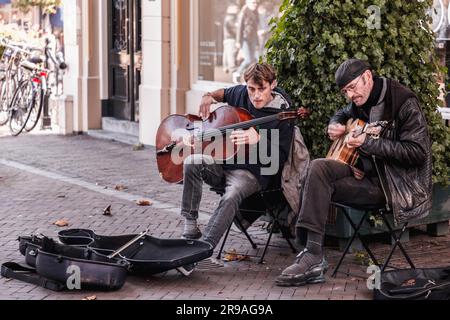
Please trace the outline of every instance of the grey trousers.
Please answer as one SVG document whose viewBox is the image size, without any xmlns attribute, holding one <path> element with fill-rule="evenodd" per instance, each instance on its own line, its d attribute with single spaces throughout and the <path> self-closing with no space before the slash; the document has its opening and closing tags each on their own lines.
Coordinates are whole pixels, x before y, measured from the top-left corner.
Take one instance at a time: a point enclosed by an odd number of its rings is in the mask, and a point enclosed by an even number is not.
<svg viewBox="0 0 450 320">
<path fill-rule="evenodd" d="M 257 178 L 253 174 L 246 170 L 223 170 L 222 165 L 215 163 L 213 158 L 209 156 L 199 155 L 194 155 L 185 159 L 184 164 L 184 182 L 181 211 L 181 215 L 188 219 L 197 219 L 199 207 L 202 196 L 203 181 L 213 187 L 225 187 L 225 192 L 220 201 L 218 206 L 211 217 L 203 234 L 203 240 L 216 247 L 225 232 L 233 221 L 241 203 L 245 199 L 256 192 L 262 190 Z"/>
<path fill-rule="evenodd" d="M 297 226 L 324 235 L 326 223 L 329 211 L 330 202 L 333 201 L 349 205 L 383 205 L 386 201 L 377 177 L 366 177 L 362 180 L 355 179 L 349 166 L 333 160 L 327 159 L 318 159 L 312 161 L 305 184 Z"/>
</svg>

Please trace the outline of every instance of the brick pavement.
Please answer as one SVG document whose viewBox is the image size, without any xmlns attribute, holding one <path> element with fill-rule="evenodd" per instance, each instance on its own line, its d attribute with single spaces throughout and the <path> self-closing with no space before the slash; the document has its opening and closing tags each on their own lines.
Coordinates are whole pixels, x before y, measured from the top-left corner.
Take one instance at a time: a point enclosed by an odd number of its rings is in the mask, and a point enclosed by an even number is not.
<svg viewBox="0 0 450 320">
<path fill-rule="evenodd" d="M 51 224 L 60 219 L 68 219 L 70 228 L 92 228 L 99 234 L 113 234 L 136 233 L 149 227 L 154 235 L 163 238 L 179 238 L 181 231 L 181 220 L 177 213 L 180 201 L 182 186 L 165 184 L 158 176 L 153 147 L 137 152 L 130 146 L 119 143 L 94 139 L 87 136 L 25 135 L 15 138 L 3 136 L 0 129 L 0 241 L 2 248 L 0 252 L 0 262 L 13 260 L 23 261 L 18 250 L 17 236 L 39 232 L 54 237 L 62 229 Z M 283 268 L 292 262 L 294 257 L 281 238 L 276 236 L 273 242 L 278 246 L 269 248 L 265 265 L 256 264 L 256 260 L 226 263 L 224 267 L 207 270 L 196 270 L 188 279 L 173 271 L 160 275 L 145 278 L 129 277 L 124 287 L 117 292 L 69 292 L 57 293 L 13 280 L 0 278 L 0 299 L 24 299 L 77 300 L 95 294 L 99 300 L 116 299 L 172 300 L 177 299 L 221 300 L 228 299 L 262 300 L 291 299 L 334 299 L 338 300 L 371 299 L 371 294 L 362 278 L 339 276 L 335 279 L 328 278 L 325 284 L 294 288 L 282 288 L 274 286 L 274 280 Z M 450 264 L 450 237 L 431 238 L 419 229 L 411 234 L 411 241 L 405 245 L 418 266 L 437 266 Z M 226 247 L 250 254 L 260 253 L 262 248 L 253 251 L 242 234 L 233 231 Z M 205 225 L 207 216 L 217 204 L 218 197 L 206 188 L 201 208 L 205 215 L 201 222 Z M 349 257 L 341 269 L 364 274 L 366 268 L 359 264 L 355 258 Z M 267 236 L 262 223 L 257 223 L 249 229 L 252 236 L 261 244 Z M 136 197 L 144 197 L 157 202 L 158 206 L 140 207 L 135 204 Z M 327 247 L 327 254 L 330 264 L 334 266 L 340 253 L 334 247 Z M 376 254 L 386 253 L 387 246 L 376 242 L 373 246 Z M 112 217 L 102 216 L 103 208 L 112 204 Z M 396 254 L 393 262 L 401 267 L 405 262 Z M 120 192 L 113 190 L 118 183 L 128 188 Z"/>
</svg>

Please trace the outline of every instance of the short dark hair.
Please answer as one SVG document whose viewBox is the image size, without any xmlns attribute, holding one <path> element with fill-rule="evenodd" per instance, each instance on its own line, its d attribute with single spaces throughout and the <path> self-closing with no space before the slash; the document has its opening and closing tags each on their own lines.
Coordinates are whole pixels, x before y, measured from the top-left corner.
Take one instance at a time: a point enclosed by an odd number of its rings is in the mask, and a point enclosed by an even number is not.
<svg viewBox="0 0 450 320">
<path fill-rule="evenodd" d="M 247 81 L 252 80 L 257 84 L 261 86 L 265 80 L 271 84 L 275 81 L 277 77 L 275 69 L 270 65 L 266 63 L 254 63 L 248 68 L 244 74 L 244 78 L 245 82 L 249 82 Z"/>
</svg>

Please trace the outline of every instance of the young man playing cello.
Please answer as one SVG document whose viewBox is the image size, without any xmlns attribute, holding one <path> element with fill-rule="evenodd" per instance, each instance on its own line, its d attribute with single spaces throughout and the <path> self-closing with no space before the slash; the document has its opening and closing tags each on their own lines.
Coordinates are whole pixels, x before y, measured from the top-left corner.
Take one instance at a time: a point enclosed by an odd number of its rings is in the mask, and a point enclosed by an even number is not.
<svg viewBox="0 0 450 320">
<path fill-rule="evenodd" d="M 266 175 L 262 173 L 264 167 L 259 160 L 259 154 L 257 163 L 246 162 L 242 164 L 217 164 L 211 156 L 202 154 L 190 156 L 184 160 L 184 182 L 181 213 L 184 218 L 184 226 L 183 237 L 189 239 L 198 239 L 202 237 L 202 233 L 197 225 L 198 212 L 202 194 L 202 187 L 203 181 L 214 187 L 223 187 L 225 191 L 204 232 L 202 239 L 216 247 L 224 233 L 233 221 L 240 205 L 243 200 L 256 192 L 266 189 L 276 177 L 280 178 L 280 172 L 289 155 L 293 134 L 294 125 L 293 121 L 282 121 L 276 120 L 259 126 L 259 133 L 254 127 L 247 130 L 236 130 L 231 135 L 231 141 L 237 145 L 255 145 L 266 148 L 277 168 L 276 173 L 272 175 Z M 199 114 L 205 120 L 209 118 L 211 104 L 222 102 L 234 107 L 240 107 L 245 109 L 256 118 L 266 117 L 290 108 L 292 102 L 285 92 L 277 87 L 276 75 L 274 70 L 270 65 L 257 63 L 250 66 L 244 76 L 246 84 L 218 90 L 204 95 L 202 99 Z M 267 129 L 267 139 L 261 139 L 261 133 Z M 260 145 L 265 142 L 264 146 Z"/>
</svg>

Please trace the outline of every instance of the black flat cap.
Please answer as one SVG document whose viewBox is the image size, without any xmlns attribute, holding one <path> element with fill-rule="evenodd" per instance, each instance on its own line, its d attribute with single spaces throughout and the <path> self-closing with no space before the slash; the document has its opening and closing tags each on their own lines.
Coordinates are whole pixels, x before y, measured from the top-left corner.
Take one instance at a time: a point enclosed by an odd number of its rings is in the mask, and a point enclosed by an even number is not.
<svg viewBox="0 0 450 320">
<path fill-rule="evenodd" d="M 371 70 L 370 64 L 365 61 L 358 59 L 349 59 L 342 63 L 336 72 L 335 77 L 336 84 L 338 85 L 339 89 L 341 89 L 364 72 L 367 70 Z"/>
</svg>

